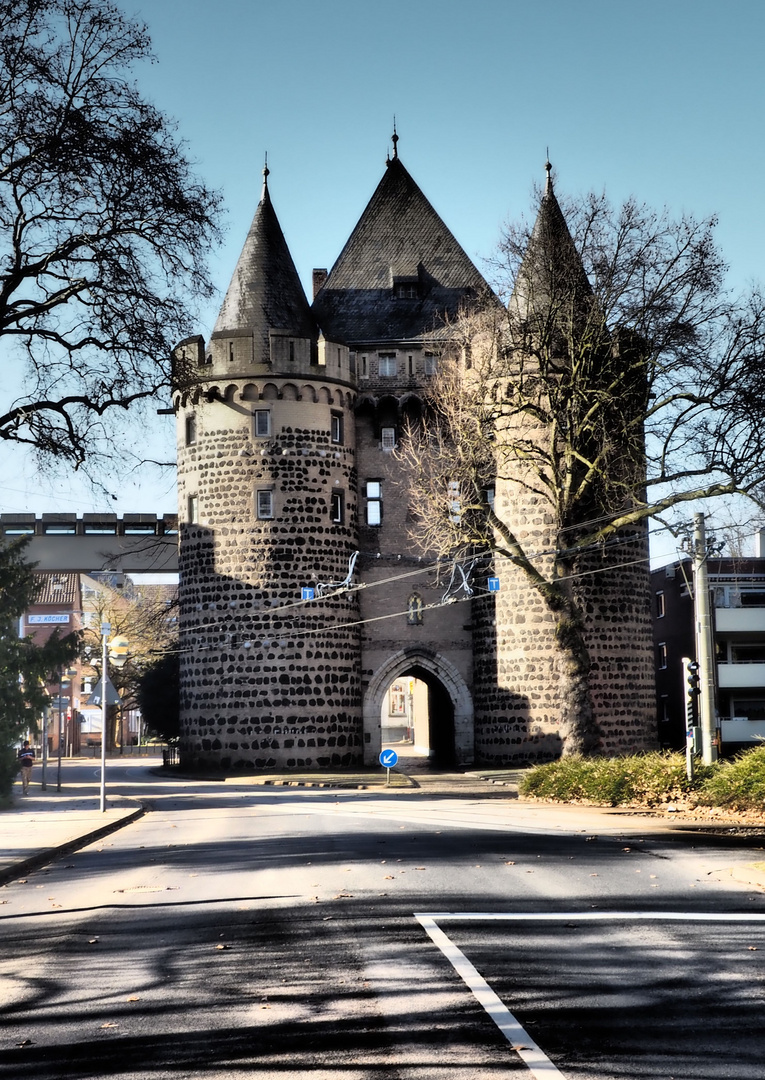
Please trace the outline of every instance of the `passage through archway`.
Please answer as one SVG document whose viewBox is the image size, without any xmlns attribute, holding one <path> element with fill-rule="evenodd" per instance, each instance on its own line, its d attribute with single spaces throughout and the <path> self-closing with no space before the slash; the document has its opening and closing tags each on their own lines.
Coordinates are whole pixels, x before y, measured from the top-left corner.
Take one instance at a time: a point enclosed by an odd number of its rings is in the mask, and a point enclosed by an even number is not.
<svg viewBox="0 0 765 1080">
<path fill-rule="evenodd" d="M 365 746 L 368 764 L 375 764 L 381 746 L 393 746 L 401 757 L 415 757 L 428 760 L 435 768 L 449 768 L 472 763 L 474 756 L 473 712 L 472 701 L 467 685 L 458 670 L 442 656 L 418 649 L 401 651 L 388 659 L 376 672 L 365 695 L 364 712 Z"/>
</svg>

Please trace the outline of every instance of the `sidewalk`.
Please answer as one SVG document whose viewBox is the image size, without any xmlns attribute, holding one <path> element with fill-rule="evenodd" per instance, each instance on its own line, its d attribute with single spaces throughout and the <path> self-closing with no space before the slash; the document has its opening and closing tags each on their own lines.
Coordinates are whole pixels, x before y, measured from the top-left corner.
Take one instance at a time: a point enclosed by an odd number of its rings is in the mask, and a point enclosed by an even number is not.
<svg viewBox="0 0 765 1080">
<path fill-rule="evenodd" d="M 65 789 L 58 793 L 54 774 L 53 782 L 48 782 L 46 791 L 41 791 L 39 780 L 30 784 L 30 795 L 22 796 L 20 780 L 14 786 L 13 804 L 8 809 L 0 811 L 0 886 L 28 873 L 58 856 L 79 848 L 125 825 L 143 815 L 144 809 L 136 800 L 117 795 L 107 795 L 107 809 L 102 813 L 99 808 L 99 798 L 92 785 L 74 785 L 67 783 Z"/>
</svg>

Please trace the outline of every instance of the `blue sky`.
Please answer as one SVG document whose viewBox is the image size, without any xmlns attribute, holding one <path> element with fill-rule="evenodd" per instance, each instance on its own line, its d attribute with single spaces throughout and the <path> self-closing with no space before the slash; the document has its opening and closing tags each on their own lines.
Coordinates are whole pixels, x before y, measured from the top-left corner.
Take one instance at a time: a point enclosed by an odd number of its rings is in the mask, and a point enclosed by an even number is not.
<svg viewBox="0 0 765 1080">
<path fill-rule="evenodd" d="M 503 222 L 529 212 L 532 184 L 542 180 L 547 147 L 556 171 L 558 193 L 571 194 L 602 188 L 617 202 L 629 195 L 677 211 L 719 215 L 718 237 L 730 267 L 730 284 L 740 286 L 764 274 L 765 228 L 760 195 L 765 168 L 763 44 L 765 40 L 765 4 L 760 0 L 619 0 L 461 0 L 386 0 L 385 4 L 343 0 L 122 0 L 123 10 L 148 22 L 158 63 L 136 72 L 143 92 L 175 120 L 203 179 L 223 192 L 227 213 L 227 240 L 213 262 L 214 279 L 224 291 L 258 200 L 264 154 L 268 152 L 271 196 L 307 291 L 313 266 L 331 266 L 381 176 L 396 114 L 402 160 L 479 268 L 494 247 Z M 15 478 L 0 488 L 4 509 L 102 509 L 163 511 L 175 509 L 172 481 L 145 474 L 120 487 L 117 500 L 101 500 L 67 480 L 49 492 L 32 479 L 27 462 L 0 462 Z M 215 303 L 200 314 L 198 330 L 208 335 L 217 310 Z M 171 420 L 164 419 L 156 428 L 171 442 Z"/>
</svg>

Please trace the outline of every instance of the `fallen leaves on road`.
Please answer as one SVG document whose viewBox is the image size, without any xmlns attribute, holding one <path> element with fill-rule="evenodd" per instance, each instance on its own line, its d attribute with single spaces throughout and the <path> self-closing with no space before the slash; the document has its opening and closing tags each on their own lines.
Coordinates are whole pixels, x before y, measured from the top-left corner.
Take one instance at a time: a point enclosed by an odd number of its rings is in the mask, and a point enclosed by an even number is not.
<svg viewBox="0 0 765 1080">
<path fill-rule="evenodd" d="M 126 998 L 126 1001 L 130 1003 L 138 1002 L 140 999 L 140 997 L 136 995 L 131 995 Z"/>
<path fill-rule="evenodd" d="M 113 1028 L 119 1026 L 118 1023 L 114 1022 L 106 1022 L 102 1024 L 99 1026 L 103 1029 L 108 1028 Z"/>
</svg>

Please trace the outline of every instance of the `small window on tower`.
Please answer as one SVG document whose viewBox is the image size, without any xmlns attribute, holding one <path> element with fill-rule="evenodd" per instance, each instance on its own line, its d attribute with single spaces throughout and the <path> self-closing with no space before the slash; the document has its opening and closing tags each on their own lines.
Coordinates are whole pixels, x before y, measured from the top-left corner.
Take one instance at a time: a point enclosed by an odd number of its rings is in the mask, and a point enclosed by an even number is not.
<svg viewBox="0 0 765 1080">
<path fill-rule="evenodd" d="M 273 489 L 261 489 L 256 492 L 256 508 L 257 518 L 263 520 L 273 519 L 274 515 Z"/>
<path fill-rule="evenodd" d="M 228 347 L 228 356 L 229 362 L 233 362 L 235 357 L 234 356 L 234 342 L 229 340 Z"/>
<path fill-rule="evenodd" d="M 344 494 L 341 492 L 332 492 L 330 499 L 330 515 L 333 523 L 340 524 L 344 523 Z"/>
<path fill-rule="evenodd" d="M 343 444 L 343 417 L 342 413 L 336 412 L 331 412 L 331 443 L 339 445 Z"/>
<path fill-rule="evenodd" d="M 378 374 L 382 377 L 394 377 L 398 374 L 397 367 L 397 353 L 380 353 L 378 357 Z"/>
<path fill-rule="evenodd" d="M 423 602 L 421 596 L 414 592 L 409 598 L 408 607 L 407 621 L 409 625 L 421 625 L 423 621 Z"/>
<path fill-rule="evenodd" d="M 382 517 L 382 485 L 380 481 L 366 481 L 366 513 L 367 525 L 376 527 L 381 525 Z"/>
<path fill-rule="evenodd" d="M 254 433 L 256 437 L 267 437 L 271 435 L 271 415 L 270 410 L 255 410 L 254 415 Z"/>
<path fill-rule="evenodd" d="M 390 451 L 396 448 L 396 431 L 395 427 L 383 427 L 381 430 L 381 448 L 385 451 Z"/>
<path fill-rule="evenodd" d="M 189 495 L 187 502 L 187 514 L 189 523 L 198 523 L 198 495 Z"/>
<path fill-rule="evenodd" d="M 197 427 L 195 414 L 191 414 L 186 417 L 185 424 L 185 442 L 187 446 L 195 444 L 197 440 Z"/>
<path fill-rule="evenodd" d="M 656 593 L 656 618 L 662 618 L 665 616 L 665 596 L 662 590 Z"/>
<path fill-rule="evenodd" d="M 295 358 L 295 341 L 291 339 L 289 342 L 289 360 L 294 362 Z"/>
</svg>

